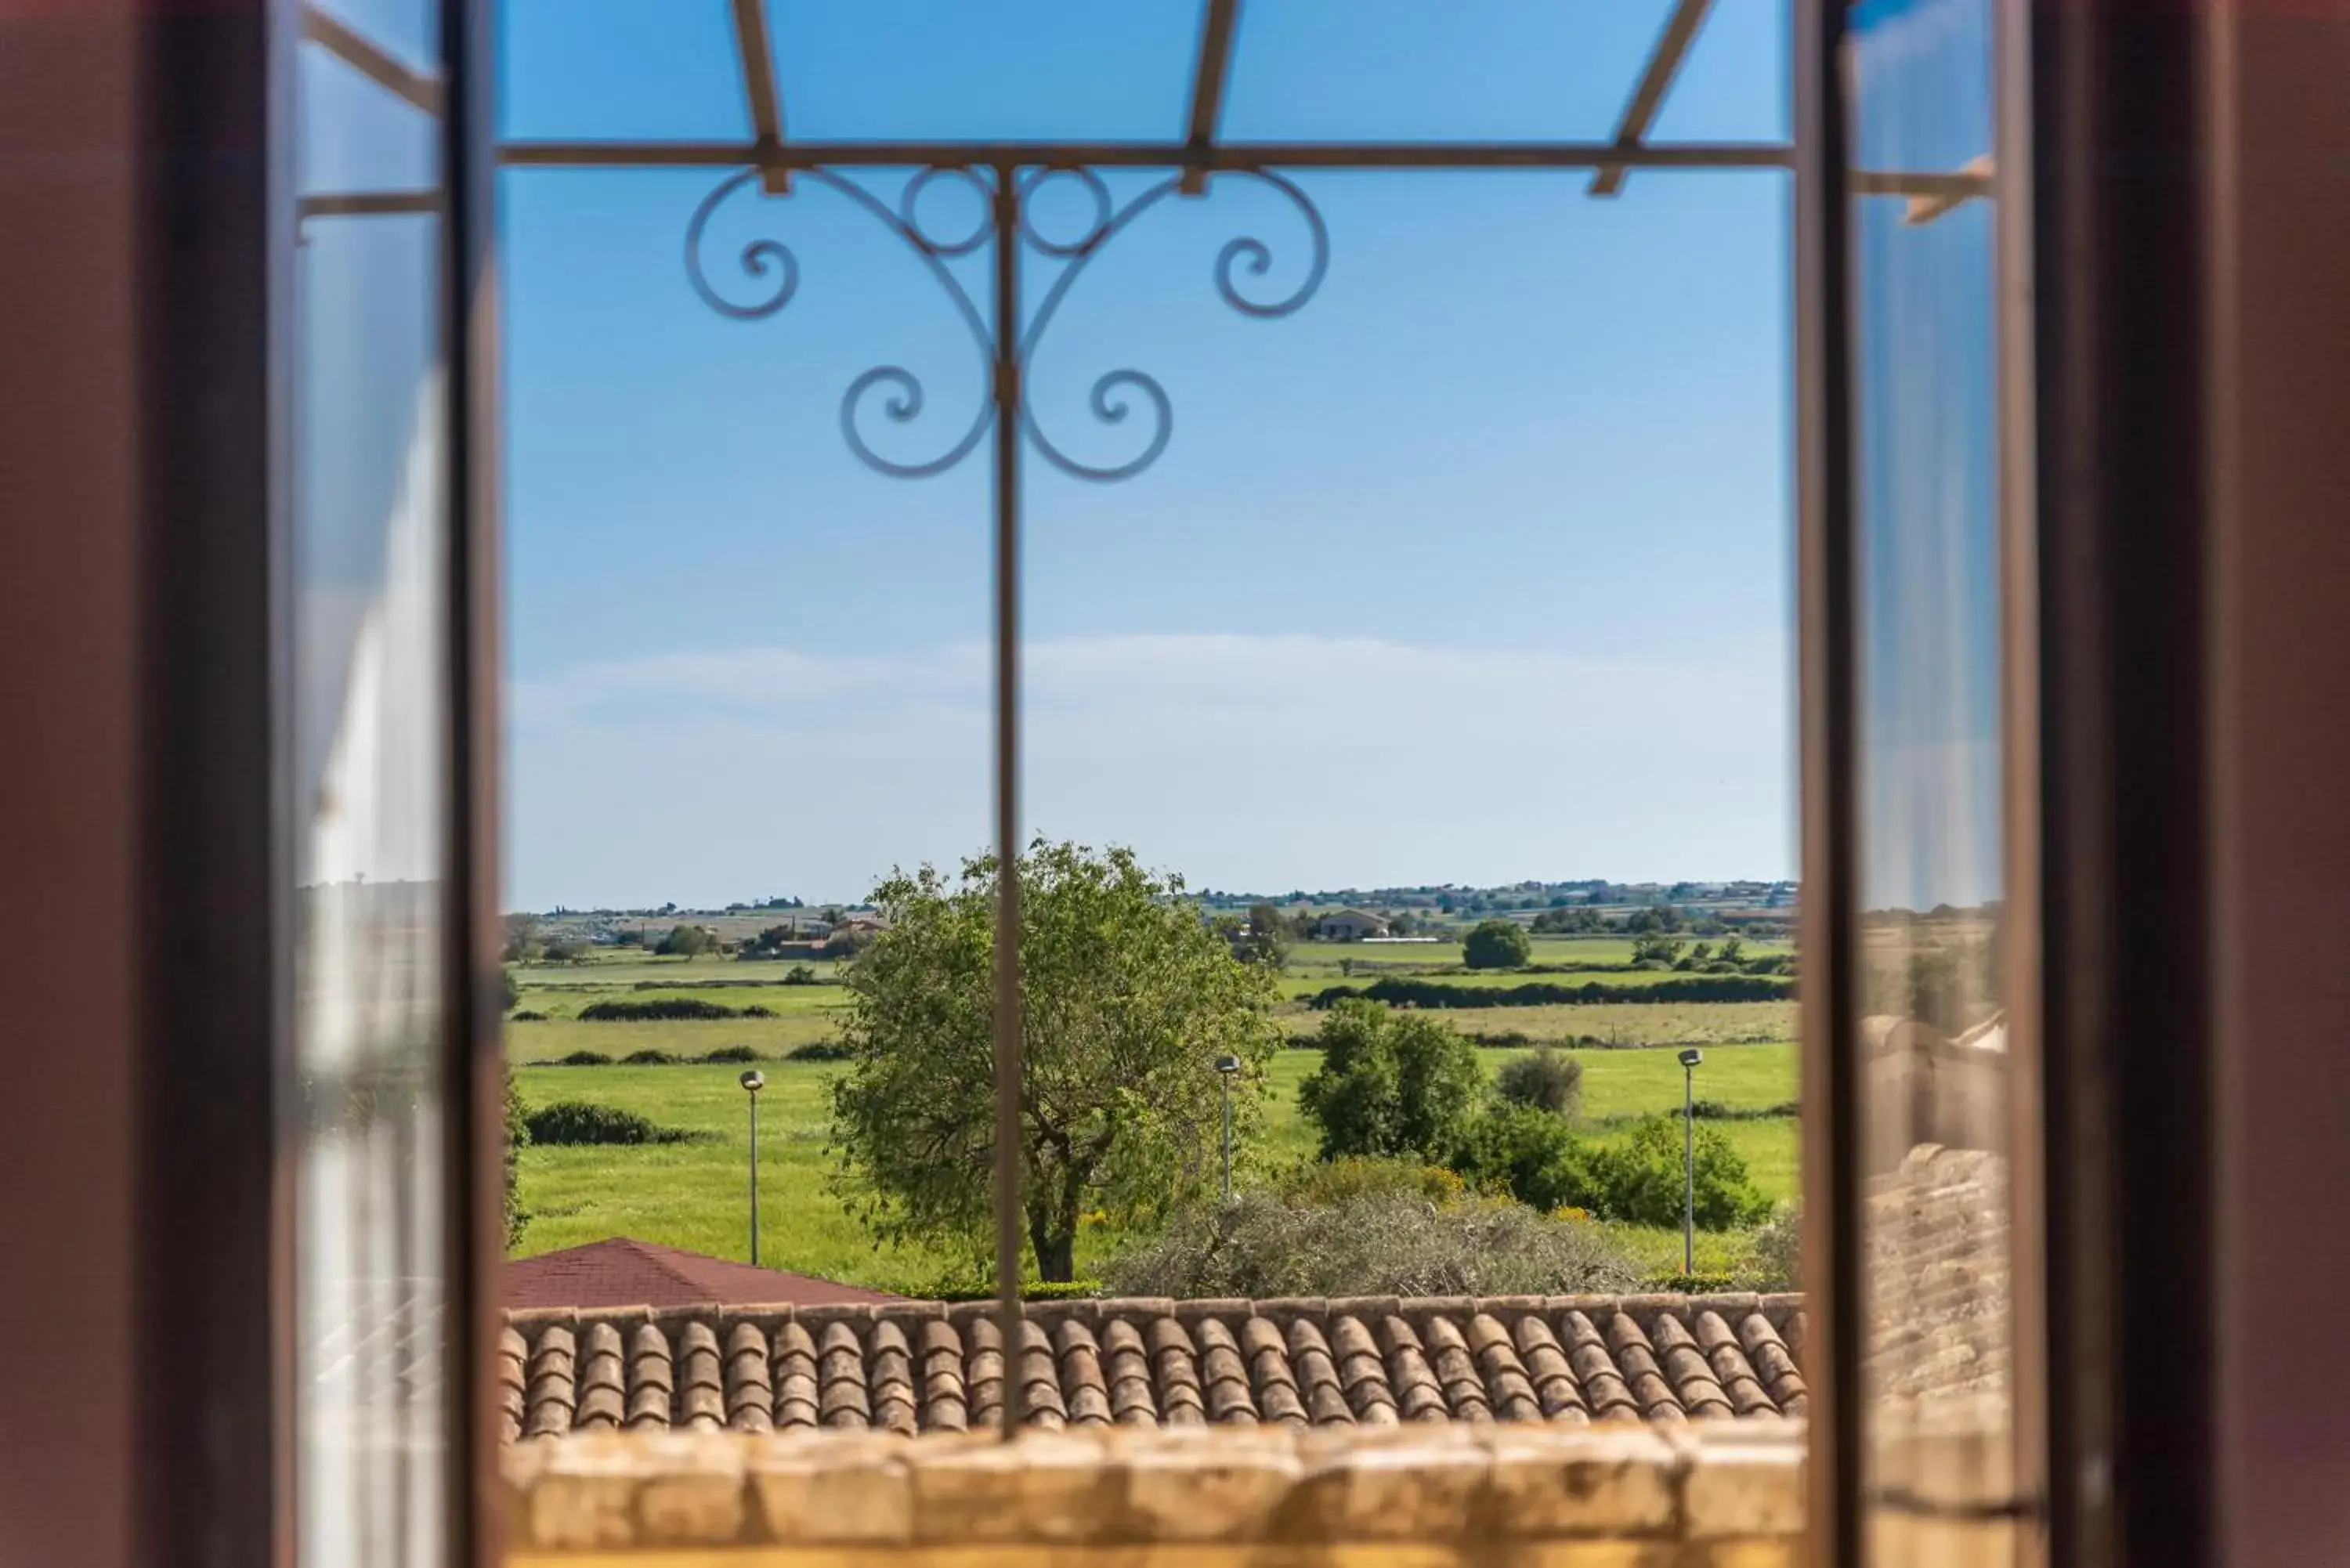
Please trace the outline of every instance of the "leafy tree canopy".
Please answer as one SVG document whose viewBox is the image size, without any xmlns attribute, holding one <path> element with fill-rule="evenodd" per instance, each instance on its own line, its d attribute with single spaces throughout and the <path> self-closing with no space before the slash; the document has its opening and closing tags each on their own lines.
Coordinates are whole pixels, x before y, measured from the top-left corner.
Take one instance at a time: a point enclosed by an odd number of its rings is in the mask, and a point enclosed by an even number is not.
<svg viewBox="0 0 2350 1568">
<path fill-rule="evenodd" d="M 689 960 L 712 949 L 716 940 L 710 931 L 699 926 L 681 924 L 675 926 L 662 938 L 654 950 L 658 954 L 684 956 Z"/>
<path fill-rule="evenodd" d="M 1440 1021 L 1416 1012 L 1399 1012 L 1374 1002 L 1347 998 L 1332 1003 L 1315 1039 L 1323 1053 L 1322 1065 L 1300 1085 L 1300 1106 L 1321 1129 L 1320 1155 L 1325 1160 L 1348 1155 L 1406 1156 L 1437 1164 L 1444 1161 L 1477 1108 L 1485 1083 L 1473 1044 Z"/>
<path fill-rule="evenodd" d="M 1471 970 L 1521 968 L 1530 961 L 1532 950 L 1530 939 L 1524 928 L 1506 919 L 1492 919 L 1480 922 L 1462 941 L 1463 963 Z"/>
<path fill-rule="evenodd" d="M 1236 1143 L 1257 1126 L 1264 1075 L 1277 1044 L 1270 970 L 1239 961 L 1182 897 L 1180 877 L 1153 876 L 1125 850 L 1036 841 L 1019 864 L 1024 1074 L 1022 1142 L 1024 1214 L 1041 1279 L 1071 1281 L 1079 1218 L 1097 1210 L 1127 1220 L 1151 1220 L 1216 1181 L 1221 1089 L 1213 1060 L 1230 1054 L 1243 1063 L 1232 1110 Z M 993 959 L 998 863 L 986 855 L 966 861 L 957 879 L 929 867 L 893 876 L 872 894 L 887 924 L 843 976 L 849 998 L 840 1035 L 851 1066 L 834 1086 L 833 1133 L 844 1188 L 862 1199 L 864 1218 L 883 1239 L 924 1238 L 968 1244 L 976 1261 L 989 1251 L 993 1137 Z"/>
</svg>

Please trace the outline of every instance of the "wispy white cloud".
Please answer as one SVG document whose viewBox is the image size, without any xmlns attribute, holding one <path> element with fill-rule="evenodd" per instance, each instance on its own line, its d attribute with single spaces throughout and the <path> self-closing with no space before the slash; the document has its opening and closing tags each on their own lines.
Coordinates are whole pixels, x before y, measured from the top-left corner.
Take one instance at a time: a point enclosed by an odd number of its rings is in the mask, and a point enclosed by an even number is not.
<svg viewBox="0 0 2350 1568">
<path fill-rule="evenodd" d="M 1052 639 L 1024 649 L 1025 819 L 1045 833 L 1128 843 L 1200 884 L 1263 888 L 1591 875 L 1659 877 L 1781 874 L 1791 863 L 1787 665 L 1776 645 L 1738 660 L 1605 659 L 1302 636 L 1160 635 Z M 775 890 L 830 897 L 856 891 L 892 863 L 951 858 L 988 838 L 990 659 L 981 645 L 950 644 L 902 654 L 764 648 L 585 665 L 515 689 L 515 901 L 703 900 Z"/>
</svg>

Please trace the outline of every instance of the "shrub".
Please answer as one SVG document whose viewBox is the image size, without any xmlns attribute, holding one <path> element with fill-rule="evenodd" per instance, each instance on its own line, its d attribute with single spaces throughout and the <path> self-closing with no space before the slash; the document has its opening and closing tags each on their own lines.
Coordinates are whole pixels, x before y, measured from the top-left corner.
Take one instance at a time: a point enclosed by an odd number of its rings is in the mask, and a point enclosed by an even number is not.
<svg viewBox="0 0 2350 1568">
<path fill-rule="evenodd" d="M 799 963 L 792 966 L 782 978 L 781 983 L 788 985 L 812 985 L 819 982 L 816 972 L 812 967 L 805 963 Z"/>
<path fill-rule="evenodd" d="M 556 1060 L 555 1064 L 568 1066 L 595 1066 L 608 1065 L 612 1064 L 612 1058 L 605 1053 L 584 1049 L 575 1051 Z"/>
<path fill-rule="evenodd" d="M 1367 1192 L 1329 1204 L 1295 1203 L 1274 1192 L 1253 1189 L 1227 1204 L 1212 1203 L 1180 1211 L 1159 1233 L 1114 1260 L 1103 1276 L 1109 1293 L 1121 1296 L 1226 1297 L 1544 1294 L 1617 1292 L 1634 1285 L 1638 1275 L 1620 1244 L 1596 1225 L 1547 1218 L 1517 1202 L 1477 1197 L 1440 1205 L 1405 1192 Z"/>
<path fill-rule="evenodd" d="M 527 1114 L 526 1122 L 530 1143 L 555 1146 L 612 1145 L 640 1145 L 687 1141 L 691 1135 L 660 1127 L 643 1116 L 617 1107 L 573 1101 L 555 1102 Z"/>
<path fill-rule="evenodd" d="M 1624 1144 L 1588 1149 L 1584 1156 L 1590 1199 L 1581 1205 L 1604 1217 L 1641 1224 L 1677 1227 L 1683 1221 L 1684 1179 L 1683 1129 L 1673 1125 L 1681 1118 L 1677 1115 L 1646 1118 Z M 1722 1230 L 1766 1219 L 1772 1207 L 1750 1181 L 1745 1163 L 1720 1129 L 1697 1124 L 1694 1141 L 1695 1219 L 1700 1229 Z"/>
<path fill-rule="evenodd" d="M 1514 921 L 1493 918 L 1479 923 L 1461 942 L 1464 966 L 1471 970 L 1507 969 L 1522 967 L 1531 959 L 1531 941 L 1524 929 Z"/>
<path fill-rule="evenodd" d="M 639 1065 L 671 1065 L 681 1064 L 686 1058 L 677 1054 L 659 1049 L 647 1048 L 631 1053 L 620 1058 L 621 1064 Z"/>
<path fill-rule="evenodd" d="M 520 999 L 520 992 L 510 971 L 501 969 L 501 1011 L 511 1011 L 518 1005 Z"/>
<path fill-rule="evenodd" d="M 1326 1161 L 1303 1162 L 1284 1175 L 1275 1188 L 1284 1200 L 1299 1204 L 1329 1205 L 1367 1194 L 1409 1194 L 1435 1203 L 1450 1202 L 1467 1196 L 1467 1185 L 1453 1169 L 1405 1159 L 1347 1156 Z"/>
<path fill-rule="evenodd" d="M 733 1016 L 745 1019 L 761 1018 L 771 1018 L 777 1016 L 773 1010 L 762 1004 L 751 1004 L 734 1011 Z"/>
<path fill-rule="evenodd" d="M 1462 1178 L 1484 1191 L 1505 1194 L 1544 1211 L 1565 1206 L 1592 1208 L 1593 1187 L 1587 1167 L 1567 1121 L 1535 1106 L 1503 1102 L 1471 1124 L 1451 1153 L 1450 1164 Z"/>
<path fill-rule="evenodd" d="M 504 1088 L 503 1191 L 502 1204 L 504 1242 L 510 1250 L 519 1240 L 532 1216 L 519 1196 L 519 1149 L 531 1139 L 525 1110 L 511 1066 L 504 1068 Z"/>
<path fill-rule="evenodd" d="M 718 1048 L 704 1054 L 699 1060 L 705 1064 L 744 1064 L 764 1060 L 764 1054 L 749 1044 L 735 1044 Z"/>
<path fill-rule="evenodd" d="M 1580 1060 L 1544 1045 L 1528 1055 L 1515 1058 L 1504 1064 L 1496 1076 L 1495 1088 L 1502 1098 L 1513 1104 L 1532 1106 L 1561 1117 L 1572 1118 L 1580 1111 L 1584 1067 Z"/>
<path fill-rule="evenodd" d="M 1683 1273 L 1678 1271 L 1651 1276 L 1642 1282 L 1645 1290 L 1695 1295 L 1723 1293 L 1739 1288 L 1741 1282 L 1738 1276 L 1724 1272 Z"/>
<path fill-rule="evenodd" d="M 1592 981 L 1579 986 L 1536 981 L 1507 986 L 1471 986 L 1408 978 L 1385 978 L 1365 987 L 1344 985 L 1326 987 L 1310 1000 L 1315 1009 L 1326 1009 L 1351 999 L 1429 1009 L 1473 1009 L 1577 1003 L 1624 1002 L 1652 1004 L 1786 1000 L 1795 994 L 1792 979 L 1752 974 L 1691 976 L 1643 984 L 1611 984 Z"/>
<path fill-rule="evenodd" d="M 1052 1302 L 1091 1298 L 1103 1293 L 1102 1282 L 1090 1280 L 1065 1282 L 1023 1281 L 1020 1294 L 1024 1302 Z M 993 1301 L 997 1293 L 992 1282 L 955 1277 L 922 1288 L 923 1298 L 950 1303 Z"/>
<path fill-rule="evenodd" d="M 1357 1001 L 1334 1007 L 1317 1033 L 1324 1062 L 1300 1086 L 1300 1106 L 1321 1130 L 1320 1153 L 1325 1160 L 1344 1155 L 1405 1156 L 1440 1161 L 1458 1141 L 1482 1095 L 1482 1069 L 1470 1043 L 1440 1021 Z"/>
<path fill-rule="evenodd" d="M 846 1043 L 836 1041 L 820 1041 L 797 1046 L 785 1053 L 785 1060 L 827 1062 L 849 1060 L 854 1054 L 853 1048 Z"/>
<path fill-rule="evenodd" d="M 604 1000 L 582 1008 L 577 1017 L 583 1022 L 705 1021 L 757 1016 L 773 1016 L 766 1009 L 735 1009 L 702 999 L 672 997 L 644 1000 Z"/>
<path fill-rule="evenodd" d="M 533 1010 L 524 1010 L 514 1012 L 511 1017 L 510 1022 L 521 1023 L 525 1022 L 546 1022 L 547 1014 Z"/>
<path fill-rule="evenodd" d="M 1764 1290 L 1793 1290 L 1798 1288 L 1801 1273 L 1801 1247 L 1802 1216 L 1799 1207 L 1784 1207 L 1758 1230 L 1753 1239 L 1748 1278 L 1753 1288 Z"/>
</svg>

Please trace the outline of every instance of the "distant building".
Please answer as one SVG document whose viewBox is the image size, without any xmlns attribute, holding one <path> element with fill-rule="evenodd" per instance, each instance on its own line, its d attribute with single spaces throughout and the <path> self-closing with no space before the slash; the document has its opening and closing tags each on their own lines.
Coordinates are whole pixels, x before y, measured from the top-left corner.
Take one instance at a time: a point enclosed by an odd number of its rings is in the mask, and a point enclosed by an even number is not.
<svg viewBox="0 0 2350 1568">
<path fill-rule="evenodd" d="M 1388 922 L 1379 916 L 1360 909 L 1347 909 L 1322 917 L 1315 925 L 1315 936 L 1324 940 L 1357 940 L 1388 935 Z"/>
</svg>

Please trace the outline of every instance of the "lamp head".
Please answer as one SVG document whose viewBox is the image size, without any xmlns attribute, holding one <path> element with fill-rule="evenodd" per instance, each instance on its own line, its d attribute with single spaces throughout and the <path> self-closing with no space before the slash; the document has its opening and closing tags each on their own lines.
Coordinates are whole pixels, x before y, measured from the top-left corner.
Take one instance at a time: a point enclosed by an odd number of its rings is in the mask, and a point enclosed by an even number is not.
<svg viewBox="0 0 2350 1568">
<path fill-rule="evenodd" d="M 738 1080 L 742 1087 L 754 1096 L 764 1087 L 764 1081 L 762 1074 L 757 1069 L 748 1069 L 741 1074 Z"/>
<path fill-rule="evenodd" d="M 1236 1055 L 1224 1054 L 1216 1057 L 1213 1064 L 1216 1071 L 1228 1076 L 1239 1073 L 1242 1065 L 1240 1059 Z"/>
<path fill-rule="evenodd" d="M 1703 1055 L 1700 1049 L 1692 1047 L 1682 1050 L 1679 1054 L 1679 1062 L 1686 1068 L 1693 1068 L 1702 1063 Z"/>
</svg>

